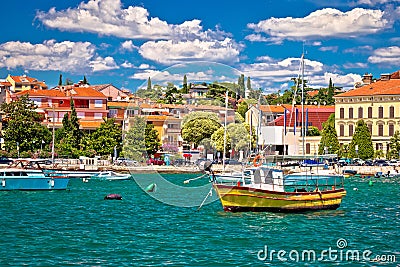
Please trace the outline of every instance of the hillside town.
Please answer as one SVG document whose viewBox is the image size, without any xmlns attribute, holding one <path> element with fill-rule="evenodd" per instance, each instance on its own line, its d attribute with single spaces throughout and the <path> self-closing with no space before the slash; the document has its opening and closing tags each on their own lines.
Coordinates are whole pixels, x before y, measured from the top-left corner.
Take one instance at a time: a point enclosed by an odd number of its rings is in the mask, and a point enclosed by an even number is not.
<svg viewBox="0 0 400 267">
<path fill-rule="evenodd" d="M 49 89 L 45 82 L 25 75 L 19 76 L 9 75 L 0 82 L 1 90 L 1 102 L 8 103 L 15 101 L 23 95 L 27 95 L 36 107 L 35 111 L 42 116 L 41 124 L 50 129 L 62 127 L 63 116 L 71 112 L 71 101 L 73 101 L 79 121 L 80 129 L 88 131 L 95 131 L 104 120 L 113 118 L 117 124 L 121 125 L 123 133 L 130 128 L 135 117 L 144 117 L 147 124 L 152 124 L 157 131 L 162 147 L 177 147 L 177 154 L 193 156 L 192 160 L 208 156 L 202 154 L 204 148 L 200 146 L 194 146 L 182 138 L 181 129 L 182 121 L 185 115 L 196 111 L 211 112 L 217 115 L 222 125 L 235 123 L 236 104 L 246 99 L 229 98 L 229 102 L 236 103 L 229 107 L 199 104 L 205 98 L 208 89 L 207 85 L 191 84 L 187 94 L 183 94 L 183 101 L 179 104 L 171 104 L 159 103 L 148 98 L 141 98 L 126 90 L 122 90 L 110 84 L 90 85 L 82 81 L 69 85 L 60 85 Z M 305 103 L 303 107 L 298 103 L 292 104 L 261 105 L 259 101 L 249 105 L 244 117 L 245 121 L 255 130 L 252 134 L 256 137 L 255 150 L 276 154 L 297 154 L 314 155 L 318 154 L 321 135 L 302 137 L 302 124 L 306 127 L 316 127 L 319 131 L 323 131 L 323 125 L 333 113 L 335 117 L 335 126 L 340 146 L 344 146 L 350 143 L 355 130 L 357 121 L 363 119 L 368 127 L 375 150 L 381 150 L 384 156 L 389 149 L 389 141 L 396 131 L 400 130 L 397 122 L 400 117 L 399 103 L 400 95 L 400 70 L 391 74 L 383 74 L 378 78 L 373 78 L 371 74 L 364 74 L 362 84 L 358 84 L 351 90 L 343 92 L 339 91 L 333 96 L 335 104 L 330 106 L 325 103 Z M 265 98 L 265 94 L 259 96 Z"/>
</svg>

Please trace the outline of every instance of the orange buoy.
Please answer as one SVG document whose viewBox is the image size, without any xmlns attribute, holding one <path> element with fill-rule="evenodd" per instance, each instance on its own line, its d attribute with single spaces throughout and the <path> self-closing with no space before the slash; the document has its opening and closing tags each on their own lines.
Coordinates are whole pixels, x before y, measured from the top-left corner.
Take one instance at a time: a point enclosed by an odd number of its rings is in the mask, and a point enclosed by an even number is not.
<svg viewBox="0 0 400 267">
<path fill-rule="evenodd" d="M 253 161 L 253 165 L 256 167 L 258 167 L 262 165 L 262 163 L 257 160 L 262 159 L 262 156 L 261 155 L 257 155 L 254 159 Z"/>
</svg>

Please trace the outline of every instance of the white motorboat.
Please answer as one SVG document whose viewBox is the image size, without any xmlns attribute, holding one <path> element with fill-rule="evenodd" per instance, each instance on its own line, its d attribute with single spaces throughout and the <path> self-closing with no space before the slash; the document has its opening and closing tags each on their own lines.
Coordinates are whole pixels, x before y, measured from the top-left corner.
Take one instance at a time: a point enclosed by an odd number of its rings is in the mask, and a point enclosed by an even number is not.
<svg viewBox="0 0 400 267">
<path fill-rule="evenodd" d="M 119 173 L 112 171 L 103 171 L 99 173 L 91 177 L 95 179 L 113 180 L 129 180 L 131 179 L 131 175 L 128 173 L 125 174 Z"/>
</svg>

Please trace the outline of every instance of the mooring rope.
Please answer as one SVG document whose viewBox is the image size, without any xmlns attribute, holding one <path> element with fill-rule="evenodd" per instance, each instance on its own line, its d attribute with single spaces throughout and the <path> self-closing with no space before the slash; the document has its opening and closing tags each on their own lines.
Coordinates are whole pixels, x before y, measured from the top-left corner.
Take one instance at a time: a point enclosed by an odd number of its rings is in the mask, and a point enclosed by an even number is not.
<svg viewBox="0 0 400 267">
<path fill-rule="evenodd" d="M 187 184 L 191 181 L 192 181 L 203 178 L 204 177 L 209 175 L 206 174 L 204 174 L 198 177 L 193 178 L 185 180 L 185 181 L 182 183 Z"/>
</svg>

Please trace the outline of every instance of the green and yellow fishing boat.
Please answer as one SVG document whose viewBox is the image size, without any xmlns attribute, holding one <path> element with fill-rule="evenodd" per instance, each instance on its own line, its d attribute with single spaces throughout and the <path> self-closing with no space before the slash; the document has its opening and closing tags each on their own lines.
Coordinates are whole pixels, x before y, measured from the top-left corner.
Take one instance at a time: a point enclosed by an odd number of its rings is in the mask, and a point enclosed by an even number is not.
<svg viewBox="0 0 400 267">
<path fill-rule="evenodd" d="M 250 176 L 249 169 L 246 170 L 247 174 L 235 184 L 222 182 L 211 172 L 211 178 L 213 181 L 213 186 L 218 195 L 224 210 L 233 212 L 250 211 L 299 212 L 313 210 L 333 210 L 339 207 L 346 192 L 344 188 L 344 175 L 337 174 L 322 170 L 294 173 L 285 175 L 282 170 L 260 166 L 250 169 Z"/>
</svg>

